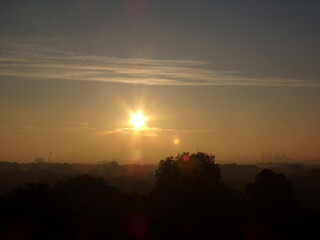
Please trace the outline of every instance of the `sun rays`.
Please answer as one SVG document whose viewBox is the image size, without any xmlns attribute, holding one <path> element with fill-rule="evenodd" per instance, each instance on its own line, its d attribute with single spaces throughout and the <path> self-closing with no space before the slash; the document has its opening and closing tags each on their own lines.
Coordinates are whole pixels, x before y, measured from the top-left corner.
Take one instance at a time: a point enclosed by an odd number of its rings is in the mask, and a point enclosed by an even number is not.
<svg viewBox="0 0 320 240">
<path fill-rule="evenodd" d="M 139 130 L 145 127 L 145 123 L 147 120 L 147 116 L 146 118 L 140 110 L 139 112 L 133 113 L 130 120 L 130 124 L 132 125 L 135 130 Z"/>
</svg>

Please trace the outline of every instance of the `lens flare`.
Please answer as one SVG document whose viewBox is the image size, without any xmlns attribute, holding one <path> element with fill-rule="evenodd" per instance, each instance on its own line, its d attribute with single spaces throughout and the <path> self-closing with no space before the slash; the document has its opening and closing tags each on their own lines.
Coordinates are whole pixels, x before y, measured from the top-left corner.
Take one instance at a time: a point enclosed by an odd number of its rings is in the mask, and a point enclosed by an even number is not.
<svg viewBox="0 0 320 240">
<path fill-rule="evenodd" d="M 175 145 L 179 145 L 180 143 L 180 139 L 178 138 L 174 138 L 173 142 Z"/>
</svg>

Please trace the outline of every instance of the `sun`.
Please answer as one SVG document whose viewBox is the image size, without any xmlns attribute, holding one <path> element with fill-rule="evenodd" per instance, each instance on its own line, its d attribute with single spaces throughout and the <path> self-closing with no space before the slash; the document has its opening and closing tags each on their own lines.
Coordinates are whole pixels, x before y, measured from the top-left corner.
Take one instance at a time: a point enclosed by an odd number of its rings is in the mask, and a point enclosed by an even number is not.
<svg viewBox="0 0 320 240">
<path fill-rule="evenodd" d="M 136 129 L 138 130 L 144 127 L 145 125 L 145 123 L 147 119 L 142 113 L 143 112 L 137 112 L 133 114 L 132 114 L 130 122 L 133 126 L 135 130 Z"/>
</svg>

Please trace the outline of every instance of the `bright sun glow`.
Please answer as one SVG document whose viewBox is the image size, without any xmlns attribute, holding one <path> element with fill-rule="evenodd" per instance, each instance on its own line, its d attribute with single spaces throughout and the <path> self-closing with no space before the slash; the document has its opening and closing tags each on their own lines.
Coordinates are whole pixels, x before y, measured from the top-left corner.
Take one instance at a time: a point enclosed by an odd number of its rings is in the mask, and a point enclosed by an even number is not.
<svg viewBox="0 0 320 240">
<path fill-rule="evenodd" d="M 136 129 L 140 129 L 144 127 L 145 125 L 146 118 L 147 117 L 143 116 L 142 112 L 136 112 L 138 113 L 134 113 L 131 118 L 130 122 L 133 126 Z"/>
</svg>

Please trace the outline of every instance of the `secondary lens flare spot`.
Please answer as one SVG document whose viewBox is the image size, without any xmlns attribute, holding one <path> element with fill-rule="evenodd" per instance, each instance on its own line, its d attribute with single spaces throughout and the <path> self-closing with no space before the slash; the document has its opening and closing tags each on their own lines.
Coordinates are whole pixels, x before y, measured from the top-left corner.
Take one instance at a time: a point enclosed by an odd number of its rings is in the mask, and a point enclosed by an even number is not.
<svg viewBox="0 0 320 240">
<path fill-rule="evenodd" d="M 132 114 L 130 122 L 133 126 L 135 130 L 136 128 L 137 130 L 143 128 L 145 125 L 145 123 L 147 119 L 142 113 L 143 112 L 139 112 Z"/>
<path fill-rule="evenodd" d="M 180 143 L 180 139 L 178 138 L 174 138 L 173 142 L 175 145 L 179 145 Z"/>
</svg>

